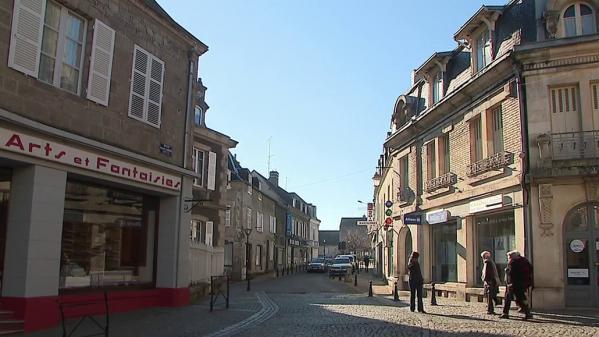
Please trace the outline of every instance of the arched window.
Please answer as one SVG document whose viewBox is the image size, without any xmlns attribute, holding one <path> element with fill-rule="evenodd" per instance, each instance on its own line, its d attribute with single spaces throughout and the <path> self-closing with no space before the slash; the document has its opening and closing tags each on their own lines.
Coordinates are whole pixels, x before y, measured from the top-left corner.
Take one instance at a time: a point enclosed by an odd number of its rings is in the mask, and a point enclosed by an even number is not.
<svg viewBox="0 0 599 337">
<path fill-rule="evenodd" d="M 576 3 L 566 8 L 562 15 L 563 29 L 563 33 L 564 37 L 568 37 L 591 34 L 596 33 L 596 23 L 593 9 L 589 5 L 582 3 Z"/>
<path fill-rule="evenodd" d="M 433 104 L 434 104 L 440 101 L 442 97 L 443 93 L 443 72 L 439 71 L 436 75 L 433 80 Z"/>
</svg>

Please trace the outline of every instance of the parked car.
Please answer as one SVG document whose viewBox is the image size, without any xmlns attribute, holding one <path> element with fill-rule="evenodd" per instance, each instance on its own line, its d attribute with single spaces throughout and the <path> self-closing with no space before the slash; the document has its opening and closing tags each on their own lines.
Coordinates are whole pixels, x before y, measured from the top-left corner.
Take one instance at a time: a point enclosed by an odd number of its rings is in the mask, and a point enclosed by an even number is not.
<svg viewBox="0 0 599 337">
<path fill-rule="evenodd" d="M 351 269 L 352 274 L 356 269 L 357 271 L 358 263 L 356 256 L 352 254 L 345 254 L 343 255 L 339 255 L 335 258 L 347 258 L 349 259 L 352 266 L 352 271 Z"/>
<path fill-rule="evenodd" d="M 323 273 L 327 271 L 327 266 L 325 262 L 325 259 L 321 258 L 313 258 L 310 262 L 307 267 L 307 272 L 323 272 Z"/>
<path fill-rule="evenodd" d="M 349 257 L 336 257 L 332 264 L 329 268 L 329 277 L 345 276 L 345 277 L 351 274 L 353 267 L 352 263 Z"/>
</svg>

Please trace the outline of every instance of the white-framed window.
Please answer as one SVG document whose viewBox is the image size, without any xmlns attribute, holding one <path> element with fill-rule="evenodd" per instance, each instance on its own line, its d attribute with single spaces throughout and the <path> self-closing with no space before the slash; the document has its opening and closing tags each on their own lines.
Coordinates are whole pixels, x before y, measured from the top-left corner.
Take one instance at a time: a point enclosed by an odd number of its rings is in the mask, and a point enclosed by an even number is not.
<svg viewBox="0 0 599 337">
<path fill-rule="evenodd" d="M 206 222 L 199 220 L 192 220 L 191 223 L 191 240 L 192 242 L 201 243 L 205 243 L 206 241 L 206 232 L 207 234 L 206 226 Z"/>
<path fill-rule="evenodd" d="M 194 185 L 199 187 L 203 187 L 204 185 L 206 173 L 205 156 L 205 152 L 197 148 L 193 148 L 193 156 L 192 167 L 195 173 L 199 175 L 199 177 L 194 179 Z"/>
<path fill-rule="evenodd" d="M 231 209 L 227 209 L 225 212 L 225 227 L 230 227 L 231 225 Z M 230 205 L 227 205 L 228 208 L 230 208 Z"/>
<path fill-rule="evenodd" d="M 251 184 L 249 184 L 248 187 L 248 194 L 250 194 L 250 196 L 253 192 L 253 188 Z"/>
<path fill-rule="evenodd" d="M 263 232 L 263 213 L 261 212 L 257 212 L 257 223 L 256 228 L 258 232 Z"/>
<path fill-rule="evenodd" d="M 491 45 L 490 30 L 486 29 L 480 33 L 476 40 L 476 71 L 478 72 L 485 68 L 486 66 L 490 64 L 492 60 Z"/>
<path fill-rule="evenodd" d="M 435 76 L 433 80 L 433 104 L 437 103 L 438 102 L 442 99 L 443 95 L 443 72 L 439 71 Z"/>
<path fill-rule="evenodd" d="M 129 116 L 155 127 L 159 128 L 161 124 L 161 114 L 163 91 L 164 70 L 165 66 L 163 61 L 137 45 L 134 48 L 131 81 L 131 86 L 129 108 Z"/>
<path fill-rule="evenodd" d="M 592 34 L 596 33 L 597 30 L 594 11 L 592 7 L 585 3 L 576 3 L 566 7 L 562 14 L 562 22 L 563 36 L 568 37 Z"/>
<path fill-rule="evenodd" d="M 204 124 L 204 114 L 203 110 L 200 106 L 196 106 L 195 108 L 194 115 L 194 124 L 197 126 L 203 126 Z"/>
<path fill-rule="evenodd" d="M 269 218 L 269 227 L 270 233 L 276 233 L 276 217 L 275 217 L 271 215 Z"/>
<path fill-rule="evenodd" d="M 261 266 L 262 264 L 262 246 L 260 245 L 256 245 L 255 258 L 255 265 L 257 266 Z"/>
<path fill-rule="evenodd" d="M 246 219 L 247 223 L 246 224 L 246 228 L 252 228 L 252 210 L 253 209 L 249 208 L 247 210 L 247 215 Z"/>
<path fill-rule="evenodd" d="M 490 120 L 491 132 L 490 139 L 491 137 L 491 142 L 489 142 L 492 147 L 491 151 L 489 151 L 490 155 L 504 151 L 503 123 L 503 116 L 501 103 L 490 110 L 487 115 Z"/>
</svg>

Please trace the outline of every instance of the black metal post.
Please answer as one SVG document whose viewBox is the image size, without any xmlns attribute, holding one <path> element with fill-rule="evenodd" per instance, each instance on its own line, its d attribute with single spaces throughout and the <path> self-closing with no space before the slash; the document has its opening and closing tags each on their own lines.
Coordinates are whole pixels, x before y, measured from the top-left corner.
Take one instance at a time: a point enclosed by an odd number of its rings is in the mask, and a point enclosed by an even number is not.
<svg viewBox="0 0 599 337">
<path fill-rule="evenodd" d="M 249 269 L 250 261 L 249 240 L 249 235 L 246 235 L 246 269 L 247 291 L 250 291 L 250 278 Z"/>
<path fill-rule="evenodd" d="M 354 275 L 354 286 L 357 286 L 358 280 L 358 276 L 356 275 L 358 274 Z"/>
<path fill-rule="evenodd" d="M 431 298 L 431 304 L 432 306 L 436 306 L 437 305 L 436 296 L 435 284 L 434 281 L 431 285 L 432 289 L 431 288 L 432 293 Z"/>
<path fill-rule="evenodd" d="M 395 301 L 399 301 L 399 297 L 398 293 L 397 282 L 395 282 L 394 285 L 394 289 L 393 296 L 394 296 L 393 300 Z"/>
<path fill-rule="evenodd" d="M 369 297 L 373 297 L 373 294 L 372 281 L 369 281 L 369 290 L 368 295 Z"/>
<path fill-rule="evenodd" d="M 210 307 L 209 311 L 211 312 L 213 311 L 214 301 L 214 276 L 211 276 L 210 291 Z"/>
</svg>

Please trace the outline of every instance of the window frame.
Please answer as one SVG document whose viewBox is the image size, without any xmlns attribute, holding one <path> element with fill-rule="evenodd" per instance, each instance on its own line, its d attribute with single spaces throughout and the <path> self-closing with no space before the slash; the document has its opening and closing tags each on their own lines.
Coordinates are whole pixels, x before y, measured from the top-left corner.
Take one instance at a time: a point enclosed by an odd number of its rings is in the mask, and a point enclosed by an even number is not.
<svg viewBox="0 0 599 337">
<path fill-rule="evenodd" d="M 489 141 L 488 143 L 490 147 L 489 152 L 488 150 L 489 155 L 496 154 L 505 151 L 505 142 L 503 120 L 503 111 L 502 104 L 497 104 L 489 109 L 487 112 L 487 119 Z M 498 135 L 498 130 L 500 132 Z"/>
<path fill-rule="evenodd" d="M 59 3 L 51 0 L 47 0 L 44 10 L 44 19 L 42 25 L 42 36 L 40 42 L 41 47 L 39 53 L 38 80 L 52 86 L 69 93 L 81 96 L 83 74 L 86 51 L 88 28 L 88 20 L 75 12 Z M 82 42 L 76 41 L 81 47 L 81 51 L 79 57 L 79 64 L 77 84 L 77 88 L 76 93 L 61 86 L 61 77 L 64 65 L 65 44 L 67 40 L 71 39 L 67 36 L 67 25 L 66 21 L 70 15 L 83 21 Z M 42 56 L 53 57 L 44 53 L 43 48 L 46 26 L 46 15 L 47 7 L 51 3 L 60 9 L 59 27 L 57 32 L 56 53 L 53 58 L 54 58 L 53 78 L 51 83 L 45 80 L 41 79 L 42 65 Z M 49 29 L 56 30 L 50 26 Z"/>
<path fill-rule="evenodd" d="M 438 177 L 437 162 L 438 164 L 437 157 L 437 148 L 436 139 L 431 140 L 426 146 L 427 156 L 427 181 Z"/>
<path fill-rule="evenodd" d="M 482 160 L 486 157 L 483 148 L 484 144 L 484 135 L 482 123 L 482 116 L 478 115 L 469 121 L 470 143 L 470 163 L 473 164 Z M 477 134 L 480 136 L 477 138 Z"/>
<path fill-rule="evenodd" d="M 205 187 L 205 186 L 204 182 L 207 174 L 206 169 L 207 171 L 206 158 L 206 151 L 196 147 L 193 148 L 193 152 L 192 169 L 193 169 L 195 173 L 200 175 L 200 178 L 194 178 L 193 185 L 196 187 Z M 202 165 L 201 172 L 198 172 L 198 154 L 202 152 Z"/>
<path fill-rule="evenodd" d="M 194 111 L 194 125 L 198 127 L 204 126 L 204 112 L 201 106 L 197 105 L 196 104 Z M 199 120 L 198 122 L 197 118 L 199 115 Z M 198 110 L 199 110 L 199 114 L 198 115 Z"/>
<path fill-rule="evenodd" d="M 564 38 L 582 36 L 587 35 L 591 35 L 597 33 L 597 21 L 596 17 L 597 13 L 594 7 L 588 3 L 580 1 L 581 2 L 577 2 L 571 3 L 564 7 L 560 15 L 560 22 L 561 36 Z M 575 28 L 576 32 L 572 35 L 567 35 L 566 20 L 569 19 L 565 17 L 565 13 L 572 7 L 574 7 L 574 20 Z M 593 28 L 593 32 L 583 33 L 583 16 L 589 16 L 592 21 L 591 23 Z M 587 6 L 591 11 L 591 15 L 581 15 L 581 5 Z"/>
<path fill-rule="evenodd" d="M 439 70 L 435 75 L 432 82 L 432 101 L 433 105 L 437 103 L 442 100 L 443 96 L 443 71 Z"/>
<path fill-rule="evenodd" d="M 476 49 L 475 47 L 476 53 L 473 55 L 475 67 L 474 72 L 478 73 L 485 69 L 488 65 L 492 63 L 493 59 L 492 40 L 492 32 L 489 28 L 485 26 L 485 28 L 481 30 L 475 39 Z M 488 55 L 485 53 L 488 49 Z"/>
<path fill-rule="evenodd" d="M 133 50 L 132 57 L 130 85 L 129 96 L 128 117 L 139 121 L 152 127 L 159 129 L 161 128 L 162 122 L 165 81 L 166 65 L 164 61 L 140 46 L 140 45 L 135 44 Z M 160 100 L 159 104 L 150 98 L 151 84 L 158 82 L 152 78 L 152 69 L 153 61 L 156 61 L 162 68 L 160 87 Z M 145 78 L 145 89 L 144 96 L 142 97 L 134 91 L 135 77 L 136 72 L 143 75 Z M 138 52 L 145 53 L 147 56 L 146 74 L 136 69 L 136 56 Z M 133 102 L 133 97 L 135 96 L 139 98 L 143 98 L 143 106 L 142 117 L 135 116 L 132 112 Z M 149 121 L 149 106 L 150 102 L 157 105 L 158 109 L 158 123 L 154 124 Z"/>
</svg>

